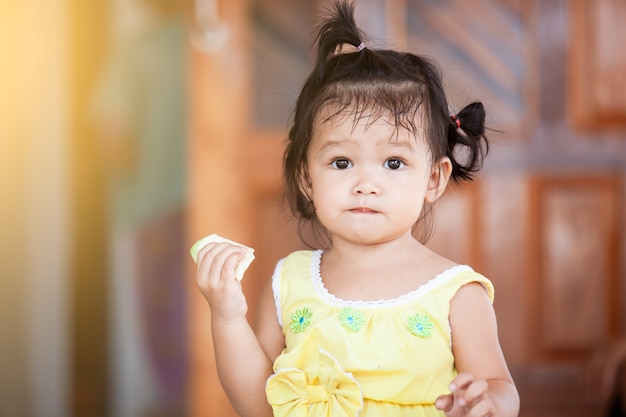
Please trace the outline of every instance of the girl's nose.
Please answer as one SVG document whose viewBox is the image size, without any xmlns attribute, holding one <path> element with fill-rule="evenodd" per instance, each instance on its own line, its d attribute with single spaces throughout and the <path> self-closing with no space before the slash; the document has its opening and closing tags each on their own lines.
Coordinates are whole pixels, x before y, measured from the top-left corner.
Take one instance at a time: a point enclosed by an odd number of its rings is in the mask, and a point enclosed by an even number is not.
<svg viewBox="0 0 626 417">
<path fill-rule="evenodd" d="M 380 189 L 376 180 L 376 176 L 374 173 L 364 170 L 359 173 L 355 186 L 353 190 L 354 194 L 361 195 L 368 195 L 373 194 L 375 195 L 380 193 Z"/>
</svg>

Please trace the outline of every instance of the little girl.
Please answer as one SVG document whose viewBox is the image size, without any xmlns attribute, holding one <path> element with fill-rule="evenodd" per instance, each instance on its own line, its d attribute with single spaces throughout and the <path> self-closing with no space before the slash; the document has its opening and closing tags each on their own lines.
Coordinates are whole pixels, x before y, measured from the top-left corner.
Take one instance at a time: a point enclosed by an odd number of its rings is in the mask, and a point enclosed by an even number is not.
<svg viewBox="0 0 626 417">
<path fill-rule="evenodd" d="M 323 250 L 296 251 L 280 261 L 259 302 L 258 318 L 254 331 L 246 321 L 247 304 L 234 270 L 244 254 L 240 247 L 226 243 L 210 243 L 198 253 L 197 281 L 210 306 L 215 353 L 221 383 L 240 416 L 322 417 L 518 416 L 519 398 L 498 342 L 491 281 L 471 269 L 435 254 L 414 238 L 432 204 L 442 195 L 450 178 L 455 181 L 470 180 L 477 171 L 488 148 L 484 132 L 484 111 L 481 103 L 473 103 L 451 117 L 439 72 L 428 59 L 408 53 L 367 48 L 354 20 L 352 4 L 337 3 L 317 33 L 317 62 L 298 99 L 284 159 L 285 191 L 295 215 L 303 222 L 310 222 L 327 243 Z"/>
</svg>

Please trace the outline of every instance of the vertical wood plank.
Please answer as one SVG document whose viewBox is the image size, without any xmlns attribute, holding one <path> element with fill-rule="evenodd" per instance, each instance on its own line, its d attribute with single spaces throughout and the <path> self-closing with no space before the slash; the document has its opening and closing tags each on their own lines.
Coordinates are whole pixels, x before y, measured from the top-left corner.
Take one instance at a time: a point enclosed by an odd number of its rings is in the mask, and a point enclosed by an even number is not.
<svg viewBox="0 0 626 417">
<path fill-rule="evenodd" d="M 441 255 L 450 259 L 455 262 L 470 265 L 477 271 L 481 270 L 481 263 L 482 239 L 479 214 L 481 210 L 480 192 L 481 188 L 481 179 L 474 182 L 460 185 L 460 186 L 450 183 L 443 195 L 434 205 L 432 214 L 434 222 L 433 233 L 427 244 L 430 249 Z"/>
<path fill-rule="evenodd" d="M 197 49 L 190 50 L 190 133 L 188 154 L 189 168 L 189 243 L 211 233 L 217 233 L 242 242 L 249 241 L 250 221 L 247 210 L 248 205 L 241 157 L 244 149 L 249 124 L 250 69 L 248 45 L 248 1 L 218 1 L 218 13 L 220 21 L 228 29 L 228 37 L 222 47 L 209 53 L 204 53 Z M 190 259 L 189 281 L 190 355 L 189 407 L 191 416 L 226 417 L 237 416 L 221 387 L 216 368 L 211 335 L 209 307 L 195 285 L 195 266 Z"/>
</svg>

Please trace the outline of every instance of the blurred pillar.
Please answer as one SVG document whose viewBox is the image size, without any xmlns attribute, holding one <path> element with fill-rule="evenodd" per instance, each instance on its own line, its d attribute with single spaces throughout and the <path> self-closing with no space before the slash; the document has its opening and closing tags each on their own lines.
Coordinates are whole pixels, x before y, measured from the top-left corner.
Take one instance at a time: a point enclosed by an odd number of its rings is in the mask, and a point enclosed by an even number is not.
<svg viewBox="0 0 626 417">
<path fill-rule="evenodd" d="M 104 0 L 86 2 L 82 0 L 69 0 L 70 14 L 69 28 L 70 60 L 69 65 L 71 92 L 69 98 L 71 131 L 72 167 L 73 215 L 72 232 L 73 244 L 71 282 L 71 303 L 72 399 L 72 416 L 108 416 L 108 318 L 108 276 L 104 189 L 102 169 L 94 138 L 97 132 L 87 111 L 91 101 L 95 82 L 100 68 L 104 50 L 108 9 L 108 3 Z"/>
<path fill-rule="evenodd" d="M 219 1 L 215 9 L 212 0 L 197 0 L 196 5 L 200 14 L 197 18 L 193 40 L 194 46 L 190 52 L 190 65 L 191 73 L 189 83 L 190 111 L 190 135 L 188 155 L 189 167 L 189 243 L 211 233 L 217 233 L 235 240 L 244 241 L 250 232 L 244 175 L 242 166 L 249 121 L 251 69 L 249 47 L 249 1 Z M 189 400 L 190 416 L 227 417 L 236 415 L 220 385 L 215 364 L 210 324 L 210 312 L 207 304 L 195 285 L 195 268 L 189 257 L 190 273 L 190 311 L 190 395 Z"/>
</svg>

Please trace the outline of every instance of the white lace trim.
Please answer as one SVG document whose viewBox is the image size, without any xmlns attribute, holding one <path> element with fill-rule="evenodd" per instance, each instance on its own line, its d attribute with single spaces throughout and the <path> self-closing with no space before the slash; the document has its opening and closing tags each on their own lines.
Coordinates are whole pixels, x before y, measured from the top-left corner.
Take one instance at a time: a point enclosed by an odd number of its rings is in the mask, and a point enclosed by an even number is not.
<svg viewBox="0 0 626 417">
<path fill-rule="evenodd" d="M 330 293 L 324 285 L 320 272 L 321 258 L 324 250 L 317 250 L 312 253 L 310 271 L 312 284 L 315 290 L 322 300 L 331 305 L 336 307 L 369 308 L 382 308 L 393 307 L 403 305 L 414 300 L 438 287 L 449 280 L 460 272 L 473 271 L 471 267 L 467 265 L 457 265 L 446 270 L 441 273 L 416 289 L 392 299 L 366 300 L 345 300 Z"/>
<path fill-rule="evenodd" d="M 278 322 L 281 328 L 283 327 L 282 315 L 281 313 L 282 309 L 280 300 L 281 292 L 281 285 L 282 267 L 284 262 L 284 258 L 277 263 L 272 278 L 272 290 L 276 308 Z"/>
</svg>

